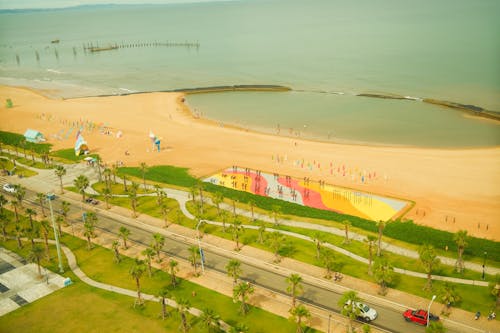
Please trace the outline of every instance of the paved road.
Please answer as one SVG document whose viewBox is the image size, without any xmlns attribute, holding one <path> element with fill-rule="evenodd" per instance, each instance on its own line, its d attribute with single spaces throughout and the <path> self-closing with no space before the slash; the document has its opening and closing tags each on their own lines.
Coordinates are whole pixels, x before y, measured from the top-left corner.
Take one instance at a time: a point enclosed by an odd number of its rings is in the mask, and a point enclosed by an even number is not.
<svg viewBox="0 0 500 333">
<path fill-rule="evenodd" d="M 286 289 L 285 275 L 278 271 L 273 271 L 242 260 L 243 279 L 260 286 L 284 294 Z M 424 333 L 424 328 L 404 321 L 400 311 L 377 304 L 367 303 L 378 311 L 379 317 L 372 324 L 377 327 L 393 332 L 410 333 Z M 139 226 L 129 224 L 125 219 L 121 220 L 102 215 L 98 211 L 99 221 L 97 228 L 103 231 L 117 235 L 120 227 L 125 225 L 131 232 L 128 240 L 147 246 L 151 244 L 153 230 L 146 230 Z M 304 301 L 338 313 L 339 309 L 337 303 L 341 296 L 339 292 L 309 283 L 303 283 L 304 292 L 301 298 Z M 165 235 L 167 239 L 166 243 L 162 250 L 165 254 L 187 260 L 189 256 L 188 247 L 195 244 L 195 240 L 182 237 L 172 238 L 161 229 L 156 229 Z M 225 273 L 225 266 L 231 258 L 229 254 L 222 253 L 211 248 L 204 248 L 206 261 L 205 268 Z M 71 222 L 81 226 L 80 208 L 73 205 L 70 211 Z M 36 203 L 34 192 L 28 190 L 26 197 L 28 201 Z M 58 208 L 60 204 L 58 198 L 54 202 L 54 207 Z M 449 329 L 448 333 L 456 333 L 461 332 Z"/>
</svg>

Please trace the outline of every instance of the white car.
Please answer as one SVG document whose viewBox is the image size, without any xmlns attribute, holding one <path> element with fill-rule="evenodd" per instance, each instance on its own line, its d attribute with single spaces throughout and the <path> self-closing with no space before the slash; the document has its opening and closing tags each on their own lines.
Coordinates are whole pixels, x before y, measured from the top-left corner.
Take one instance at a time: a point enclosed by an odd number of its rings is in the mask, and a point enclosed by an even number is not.
<svg viewBox="0 0 500 333">
<path fill-rule="evenodd" d="M 14 185 L 6 183 L 6 184 L 3 185 L 3 190 L 10 193 L 15 193 L 16 191 L 16 187 Z"/>
<path fill-rule="evenodd" d="M 363 303 L 359 302 L 355 302 L 354 305 L 358 308 L 359 312 L 357 317 L 361 320 L 367 322 L 375 320 L 377 318 L 378 314 L 376 310 Z M 346 307 L 350 306 L 350 301 L 349 301 L 343 306 Z"/>
</svg>

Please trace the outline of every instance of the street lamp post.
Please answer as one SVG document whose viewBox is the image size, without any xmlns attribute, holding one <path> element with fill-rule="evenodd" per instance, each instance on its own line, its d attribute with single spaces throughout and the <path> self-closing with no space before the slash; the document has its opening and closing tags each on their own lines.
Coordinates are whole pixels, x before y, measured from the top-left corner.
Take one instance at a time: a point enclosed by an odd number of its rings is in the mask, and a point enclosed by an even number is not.
<svg viewBox="0 0 500 333">
<path fill-rule="evenodd" d="M 199 226 L 203 223 L 204 223 L 204 221 L 200 219 L 198 223 L 197 224 L 196 228 L 197 234 L 197 240 L 199 249 L 201 265 L 202 269 L 202 273 L 204 273 L 204 255 L 201 247 L 200 238 Z"/>
<path fill-rule="evenodd" d="M 51 201 L 53 200 L 47 196 L 47 200 L 49 204 L 50 211 L 53 229 L 54 234 L 56 243 L 56 247 L 58 256 L 59 270 L 60 273 L 64 273 L 62 262 L 61 252 L 60 248 L 59 237 L 58 231 L 56 227 L 55 222 L 52 205 Z"/>
<path fill-rule="evenodd" d="M 433 295 L 428 307 L 427 316 L 427 322 L 426 326 L 428 327 L 429 326 L 430 318 L 430 309 L 432 304 L 436 297 L 436 295 Z"/>
<path fill-rule="evenodd" d="M 485 280 L 485 266 L 487 253 L 488 252 L 484 251 L 484 256 L 482 268 L 482 280 Z"/>
</svg>

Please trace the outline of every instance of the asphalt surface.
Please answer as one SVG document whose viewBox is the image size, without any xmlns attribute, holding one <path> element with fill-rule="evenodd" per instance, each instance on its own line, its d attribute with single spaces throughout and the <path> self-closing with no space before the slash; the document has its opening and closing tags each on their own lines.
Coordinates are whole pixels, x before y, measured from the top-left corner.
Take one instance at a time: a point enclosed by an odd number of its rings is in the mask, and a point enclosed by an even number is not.
<svg viewBox="0 0 500 333">
<path fill-rule="evenodd" d="M 402 312 L 379 304 L 375 305 L 367 301 L 362 302 L 377 310 L 378 314 L 377 319 L 369 323 L 374 326 L 391 332 L 404 333 L 425 333 L 425 327 L 412 323 L 408 323 L 403 319 Z M 243 273 L 241 278 L 251 283 L 286 295 L 286 276 L 269 268 L 257 267 L 259 266 L 243 261 L 241 266 Z M 147 246 L 151 244 L 153 231 L 147 230 L 137 225 L 133 225 L 115 218 L 108 217 L 97 211 L 98 219 L 97 228 L 101 230 L 118 236 L 118 231 L 121 226 L 126 226 L 130 231 L 129 242 L 134 242 Z M 303 293 L 299 299 L 305 302 L 327 310 L 331 312 L 339 313 L 340 309 L 337 303 L 342 295 L 338 292 L 319 286 L 303 282 Z M 166 241 L 162 251 L 167 255 L 185 260 L 189 260 L 188 248 L 195 244 L 195 240 L 179 239 L 165 235 Z M 232 257 L 210 249 L 204 249 L 205 263 L 205 269 L 226 273 L 225 266 Z M 82 224 L 81 210 L 79 206 L 72 205 L 68 215 L 70 223 Z M 39 204 L 36 198 L 36 193 L 27 189 L 25 201 L 38 206 Z M 59 212 L 61 199 L 57 198 L 53 201 L 54 213 Z M 464 330 L 457 330 L 450 326 L 446 332 L 451 333 L 467 332 Z M 103 208 L 105 204 L 101 202 L 98 207 Z M 48 212 L 48 207 L 45 207 Z"/>
<path fill-rule="evenodd" d="M 241 279 L 248 281 L 253 284 L 272 290 L 285 295 L 287 286 L 286 277 L 278 272 L 274 272 L 243 261 L 241 267 L 243 272 Z M 389 308 L 363 301 L 378 311 L 378 318 L 370 323 L 374 326 L 393 332 L 410 333 L 425 333 L 425 328 L 415 324 L 406 322 L 402 317 L 402 313 Z M 104 215 L 97 212 L 98 220 L 97 228 L 106 232 L 118 235 L 120 226 L 125 226 L 131 231 L 128 240 L 146 246 L 151 244 L 153 232 Z M 315 305 L 339 314 L 340 310 L 337 304 L 342 295 L 334 291 L 307 283 L 302 283 L 304 293 L 298 298 L 307 303 Z M 162 253 L 189 261 L 189 253 L 188 248 L 194 244 L 194 239 L 190 242 L 169 237 L 165 234 L 166 240 Z M 225 267 L 228 261 L 233 258 L 204 248 L 205 264 L 205 269 L 215 270 L 219 272 L 226 273 Z M 69 213 L 71 223 L 82 224 L 84 220 L 70 217 L 81 216 L 81 209 L 73 205 Z M 36 204 L 36 193 L 27 190 L 26 200 Z M 53 206 L 56 212 L 60 209 L 60 200 L 56 199 Z M 448 330 L 449 333 L 453 333 L 456 331 Z M 101 206 L 105 203 L 100 202 Z"/>
</svg>

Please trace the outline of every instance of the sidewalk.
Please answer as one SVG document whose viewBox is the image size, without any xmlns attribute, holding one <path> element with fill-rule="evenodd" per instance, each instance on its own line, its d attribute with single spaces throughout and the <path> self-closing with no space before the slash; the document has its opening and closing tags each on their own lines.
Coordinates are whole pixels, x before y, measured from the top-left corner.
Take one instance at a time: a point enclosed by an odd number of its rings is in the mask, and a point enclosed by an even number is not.
<svg viewBox="0 0 500 333">
<path fill-rule="evenodd" d="M 201 241 L 202 247 L 218 253 L 231 256 L 243 262 L 250 263 L 258 267 L 272 268 L 273 271 L 279 271 L 283 276 L 287 276 L 294 272 L 298 273 L 303 277 L 304 281 L 342 293 L 349 290 L 356 290 L 361 298 L 376 304 L 383 304 L 401 312 L 409 308 L 426 308 L 429 303 L 428 299 L 409 294 L 393 289 L 388 289 L 387 295 L 383 297 L 377 294 L 378 285 L 359 279 L 345 275 L 340 283 L 329 280 L 323 278 L 325 271 L 321 268 L 285 257 L 279 265 L 273 263 L 274 255 L 269 252 L 244 245 L 240 252 L 234 252 L 234 242 L 205 233 Z M 135 219 L 131 218 L 130 210 L 120 207 L 114 206 L 109 210 L 99 209 L 99 212 L 113 218 L 120 217 L 120 220 L 131 224 L 138 224 L 152 232 L 160 232 L 165 235 L 180 238 L 195 245 L 197 232 L 192 229 L 173 224 L 166 229 L 163 228 L 164 221 L 144 214 Z M 474 314 L 454 307 L 448 319 L 442 318 L 446 327 L 453 327 L 462 332 L 493 332 L 498 331 L 498 324 L 494 321 L 487 321 L 484 315 L 479 321 L 474 321 Z M 184 277 L 211 289 L 219 290 L 222 286 L 221 280 L 226 279 L 226 292 L 222 292 L 232 297 L 232 282 L 223 275 L 218 280 L 209 279 L 205 282 L 203 278 L 193 278 L 189 273 L 191 267 L 187 263 L 187 273 Z M 288 317 L 288 312 L 290 301 L 284 300 L 263 309 Z M 315 315 L 319 316 L 318 328 L 325 327 L 329 313 L 328 311 L 316 311 Z M 430 311 L 439 314 L 445 305 L 434 302 Z M 142 251 L 136 243 L 127 255 L 134 257 Z M 335 322 L 342 323 L 344 319 L 336 314 Z M 72 193 L 67 193 L 76 200 L 80 200 L 79 195 Z M 258 306 L 264 306 L 267 302 L 261 302 Z M 213 271 L 210 276 L 219 274 Z M 109 240 L 108 248 L 113 240 Z M 271 296 L 275 301 L 277 296 Z"/>
<path fill-rule="evenodd" d="M 323 269 L 287 258 L 285 258 L 279 266 L 272 264 L 273 255 L 268 252 L 246 246 L 238 253 L 232 251 L 235 244 L 231 241 L 205 234 L 203 241 L 203 247 L 209 247 L 214 251 L 222 251 L 242 260 L 251 262 L 256 265 L 274 266 L 286 275 L 293 271 L 299 272 L 307 282 L 325 285 L 329 288 L 342 292 L 350 288 L 360 291 L 360 296 L 376 303 L 390 305 L 396 309 L 402 310 L 408 307 L 417 308 L 425 308 L 428 304 L 429 300 L 395 290 L 390 290 L 385 298 L 379 297 L 376 293 L 378 286 L 369 282 L 345 276 L 341 283 L 333 283 L 322 278 L 324 273 Z M 488 321 L 483 317 L 478 321 L 473 320 L 473 314 L 459 309 L 453 309 L 449 319 L 445 319 L 445 325 L 451 325 L 460 327 L 460 325 L 472 325 L 486 331 L 494 331 L 499 328 L 495 321 Z M 127 220 L 132 224 L 143 223 L 143 227 L 148 227 L 155 232 L 162 229 L 163 221 L 143 214 L 136 219 L 130 218 L 130 210 L 114 206 L 108 211 L 99 209 L 100 213 L 109 214 L 122 220 Z M 176 225 L 172 225 L 161 233 L 184 237 L 194 243 L 195 232 L 194 230 Z M 168 196 L 179 201 L 182 212 L 188 216 L 192 216 L 185 208 L 185 203 L 189 198 L 187 193 L 182 191 L 167 189 Z M 46 192 L 47 185 L 44 181 L 35 176 L 29 182 L 30 188 L 35 186 Z M 81 198 L 78 194 L 68 192 L 63 196 L 79 204 Z M 221 288 L 222 282 L 212 283 L 210 278 L 206 286 L 212 289 Z M 442 305 L 434 303 L 431 311 L 436 313 L 440 312 Z M 250 215 L 249 212 L 238 209 L 236 213 Z M 232 285 L 230 284 L 227 294 L 232 296 Z M 328 313 L 323 313 L 320 317 L 328 319 Z M 205 284 L 203 277 L 194 279 Z M 279 304 L 273 304 L 272 308 L 280 309 Z M 469 329 L 462 327 L 462 331 L 472 331 L 472 327 Z M 288 306 L 283 313 L 288 316 Z M 269 220 L 265 215 L 258 218 Z M 281 221 L 282 225 L 290 221 Z M 324 325 L 324 319 L 318 325 Z M 339 229 L 329 228 L 335 231 Z M 313 225 L 317 228 L 322 226 Z M 308 224 L 310 229 L 312 224 Z"/>
</svg>

